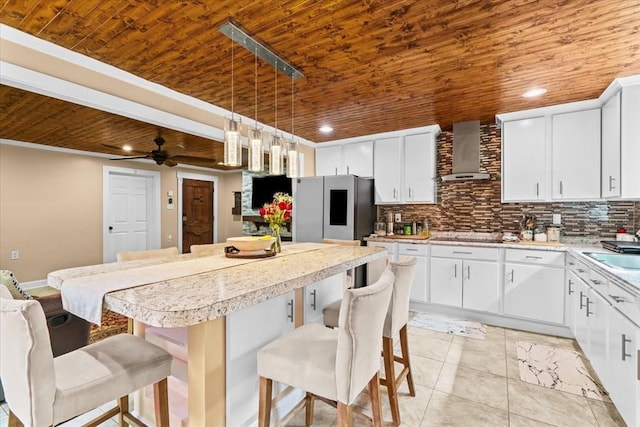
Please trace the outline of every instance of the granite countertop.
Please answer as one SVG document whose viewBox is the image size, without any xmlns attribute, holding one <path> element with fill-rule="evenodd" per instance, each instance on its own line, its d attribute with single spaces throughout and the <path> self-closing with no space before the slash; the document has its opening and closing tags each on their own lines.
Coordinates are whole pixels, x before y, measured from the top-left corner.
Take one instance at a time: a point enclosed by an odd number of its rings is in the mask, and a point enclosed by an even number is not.
<svg viewBox="0 0 640 427">
<path fill-rule="evenodd" d="M 152 326 L 167 327 L 189 326 L 226 315 L 232 312 L 251 306 L 369 262 L 386 257 L 386 253 L 380 248 L 337 245 L 326 245 L 319 249 L 287 256 L 269 258 L 255 262 L 203 273 L 112 292 L 105 295 L 104 302 L 106 308 Z"/>
</svg>

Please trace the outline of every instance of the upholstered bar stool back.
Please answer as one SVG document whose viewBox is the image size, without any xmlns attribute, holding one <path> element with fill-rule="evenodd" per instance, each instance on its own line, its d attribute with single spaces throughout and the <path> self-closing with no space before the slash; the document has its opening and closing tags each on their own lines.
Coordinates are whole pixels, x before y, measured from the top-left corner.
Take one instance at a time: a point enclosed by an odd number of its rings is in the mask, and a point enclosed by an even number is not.
<svg viewBox="0 0 640 427">
<path fill-rule="evenodd" d="M 170 248 L 155 249 L 151 250 L 135 251 L 128 251 L 118 252 L 116 255 L 116 260 L 119 262 L 137 260 L 151 258 L 165 257 L 167 256 L 176 255 L 180 254 L 177 247 L 168 247 Z"/>
<path fill-rule="evenodd" d="M 115 408 L 96 419 L 95 422 L 103 422 L 120 413 L 125 420 L 137 420 L 128 411 L 128 394 L 154 382 L 157 402 L 156 411 L 156 422 L 158 426 L 169 426 L 166 378 L 170 374 L 171 356 L 163 350 L 137 337 L 124 334 L 112 337 L 54 358 L 51 349 L 44 312 L 38 302 L 31 300 L 14 300 L 4 285 L 0 287 L 0 371 L 5 389 L 6 400 L 10 409 L 9 424 L 36 427 L 56 425 L 116 399 L 120 399 L 120 408 Z"/>
<path fill-rule="evenodd" d="M 227 244 L 225 243 L 213 243 L 215 244 L 210 244 L 190 245 L 190 252 L 199 256 L 203 256 L 220 255 L 224 254 L 224 249 Z"/>
<path fill-rule="evenodd" d="M 272 390 L 272 381 L 284 383 L 307 391 L 307 426 L 312 423 L 313 401 L 315 396 L 335 403 L 338 409 L 338 426 L 351 425 L 352 404 L 365 387 L 369 387 L 374 425 L 381 425 L 381 414 L 378 371 L 380 367 L 379 356 L 381 348 L 381 339 L 385 316 L 391 295 L 394 276 L 389 268 L 375 284 L 367 287 L 346 290 L 343 297 L 338 329 L 330 329 L 317 324 L 307 324 L 272 342 L 259 350 L 257 364 L 260 381 L 259 426 L 265 427 L 270 425 Z"/>
<path fill-rule="evenodd" d="M 415 392 L 411 373 L 406 326 L 408 322 L 409 303 L 411 287 L 415 276 L 416 262 L 416 257 L 402 257 L 397 261 L 389 261 L 389 265 L 395 276 L 393 291 L 387 313 L 383 333 L 383 353 L 385 369 L 385 379 L 381 382 L 387 386 L 394 423 L 399 426 L 400 420 L 399 407 L 397 399 L 397 390 L 402 381 L 406 378 L 411 396 L 415 396 Z M 340 307 L 339 303 L 333 303 L 326 306 L 323 312 L 323 319 L 326 327 L 337 327 Z M 400 337 L 402 357 L 395 357 L 393 349 L 394 337 Z M 395 371 L 394 358 L 405 366 L 396 378 Z"/>
</svg>

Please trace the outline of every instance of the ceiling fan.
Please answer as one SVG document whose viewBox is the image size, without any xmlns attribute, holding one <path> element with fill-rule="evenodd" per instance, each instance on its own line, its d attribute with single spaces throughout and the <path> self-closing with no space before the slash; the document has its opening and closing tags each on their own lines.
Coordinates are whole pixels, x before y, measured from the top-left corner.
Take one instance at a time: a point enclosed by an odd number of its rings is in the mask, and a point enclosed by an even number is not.
<svg viewBox="0 0 640 427">
<path fill-rule="evenodd" d="M 115 158 L 109 160 L 113 160 L 152 159 L 157 165 L 164 165 L 169 167 L 173 167 L 182 162 L 193 162 L 208 163 L 212 165 L 212 166 L 217 164 L 216 159 L 211 159 L 199 157 L 181 155 L 174 151 L 174 149 L 184 150 L 185 146 L 177 145 L 168 149 L 162 149 L 165 141 L 159 134 L 154 140 L 157 146 L 157 149 L 147 152 L 135 150 L 131 150 L 132 153 L 139 154 L 134 156 Z M 118 150 L 122 150 L 122 147 L 118 147 L 105 144 L 101 145 Z"/>
</svg>

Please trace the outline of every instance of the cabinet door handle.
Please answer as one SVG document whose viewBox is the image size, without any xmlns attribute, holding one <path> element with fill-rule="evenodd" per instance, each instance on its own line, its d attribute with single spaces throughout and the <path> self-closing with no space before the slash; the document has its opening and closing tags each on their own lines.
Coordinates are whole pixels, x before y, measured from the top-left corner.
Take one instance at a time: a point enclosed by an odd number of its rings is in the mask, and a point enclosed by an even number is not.
<svg viewBox="0 0 640 427">
<path fill-rule="evenodd" d="M 349 167 L 348 165 L 346 169 L 347 173 L 347 174 L 351 173 L 349 171 Z"/>
<path fill-rule="evenodd" d="M 454 278 L 457 278 L 457 264 L 454 264 Z"/>
<path fill-rule="evenodd" d="M 512 269 L 511 272 L 511 278 L 510 282 L 513 283 L 514 283 L 514 269 Z"/>
<path fill-rule="evenodd" d="M 453 254 L 462 254 L 471 255 L 472 253 L 473 252 L 457 251 L 452 251 Z"/>
<path fill-rule="evenodd" d="M 314 311 L 316 310 L 316 294 L 317 290 L 315 288 L 311 293 L 312 298 L 311 306 Z"/>
<path fill-rule="evenodd" d="M 397 192 L 395 188 L 393 188 L 393 199 L 396 199 L 397 195 L 396 197 Z"/>
<path fill-rule="evenodd" d="M 576 270 L 580 273 L 584 273 L 587 272 L 583 269 L 579 268 Z"/>
<path fill-rule="evenodd" d="M 335 175 L 338 175 L 338 169 L 339 168 L 335 167 Z"/>
<path fill-rule="evenodd" d="M 571 266 L 575 265 L 575 263 L 571 261 L 570 261 L 567 263 Z"/>
<path fill-rule="evenodd" d="M 613 302 L 619 303 L 623 303 L 625 302 L 625 298 L 618 296 L 609 294 L 609 297 L 615 301 Z"/>
<path fill-rule="evenodd" d="M 410 198 L 414 197 L 412 195 L 412 190 L 410 186 L 408 189 L 409 198 Z"/>
<path fill-rule="evenodd" d="M 534 259 L 539 260 L 544 258 L 540 256 L 539 256 L 525 256 L 526 259 Z"/>
<path fill-rule="evenodd" d="M 586 299 L 586 316 L 589 317 L 595 313 L 589 311 L 589 305 L 592 304 L 592 303 L 588 297 Z"/>
<path fill-rule="evenodd" d="M 609 176 L 609 191 L 611 191 L 615 189 L 617 187 L 613 186 L 613 181 L 617 180 L 612 176 Z"/>
<path fill-rule="evenodd" d="M 625 334 L 622 334 L 622 360 L 625 361 L 627 357 L 631 357 L 631 354 L 626 353 L 626 343 L 630 343 L 632 341 L 629 339 L 627 339 Z"/>
<path fill-rule="evenodd" d="M 536 197 L 539 197 L 539 183 L 536 183 Z"/>
<path fill-rule="evenodd" d="M 592 283 L 593 282 L 596 285 L 600 285 L 603 283 L 599 280 L 595 279 L 590 279 Z"/>
<path fill-rule="evenodd" d="M 580 293 L 580 299 L 579 310 L 582 310 L 584 308 L 583 301 L 583 297 L 585 296 L 581 290 Z"/>
<path fill-rule="evenodd" d="M 467 279 L 470 280 L 470 266 L 467 266 Z"/>
<path fill-rule="evenodd" d="M 571 287 L 573 283 L 571 279 L 569 279 L 568 284 L 568 294 L 570 295 L 574 292 Z"/>
<path fill-rule="evenodd" d="M 563 183 L 561 180 L 559 183 L 559 188 L 560 194 L 562 197 L 563 193 Z"/>
<path fill-rule="evenodd" d="M 290 321 L 292 324 L 294 321 L 294 314 L 293 299 L 291 299 L 287 302 L 288 310 L 287 317 Z"/>
</svg>

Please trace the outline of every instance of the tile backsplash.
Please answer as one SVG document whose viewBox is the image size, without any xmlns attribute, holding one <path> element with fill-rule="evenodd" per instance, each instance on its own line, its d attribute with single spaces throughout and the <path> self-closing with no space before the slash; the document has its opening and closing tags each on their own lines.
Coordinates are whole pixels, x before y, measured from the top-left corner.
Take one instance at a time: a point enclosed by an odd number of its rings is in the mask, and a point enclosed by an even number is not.
<svg viewBox="0 0 640 427">
<path fill-rule="evenodd" d="M 403 222 L 421 221 L 427 217 L 432 230 L 438 231 L 515 232 L 520 230 L 519 223 L 524 213 L 535 215 L 539 223 L 551 224 L 553 214 L 561 214 L 562 234 L 568 237 L 594 236 L 606 238 L 613 237 L 618 227 L 623 226 L 630 231 L 640 229 L 640 202 L 620 201 L 567 202 L 541 203 L 501 203 L 501 139 L 500 130 L 495 124 L 481 125 L 480 172 L 489 173 L 491 178 L 485 181 L 442 182 L 439 178 L 443 175 L 452 173 L 452 131 L 443 131 L 437 142 L 437 204 L 384 205 L 378 207 L 378 219 L 383 222 L 387 212 L 401 213 Z"/>
</svg>

